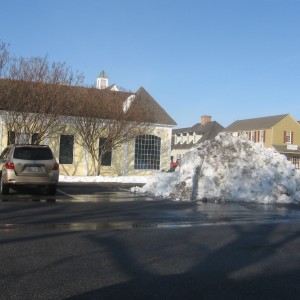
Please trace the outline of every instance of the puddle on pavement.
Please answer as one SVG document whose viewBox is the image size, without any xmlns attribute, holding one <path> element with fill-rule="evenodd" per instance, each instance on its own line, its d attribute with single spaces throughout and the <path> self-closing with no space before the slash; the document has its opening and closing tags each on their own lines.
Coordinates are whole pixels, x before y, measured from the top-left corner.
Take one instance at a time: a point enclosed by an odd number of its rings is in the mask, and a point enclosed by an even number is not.
<svg viewBox="0 0 300 300">
<path fill-rule="evenodd" d="M 78 223 L 52 224 L 35 224 L 31 223 L 25 224 L 0 224 L 0 230 L 3 231 L 30 230 L 59 230 L 82 231 L 103 230 L 112 229 L 110 230 L 139 229 L 152 229 L 156 228 L 167 229 L 167 228 L 171 229 L 192 227 L 220 225 L 232 225 L 255 224 L 269 224 L 288 223 L 296 220 L 286 219 L 266 219 L 262 220 L 251 220 L 251 222 L 248 220 L 214 220 L 208 221 L 208 220 L 196 222 L 181 222 L 163 223 L 156 222 L 150 223 L 122 222 L 84 223 Z"/>
<path fill-rule="evenodd" d="M 92 230 L 115 229 L 126 229 L 159 228 L 169 228 L 190 227 L 194 225 L 190 223 L 167 224 L 165 223 L 143 223 L 121 222 L 108 222 L 106 223 L 80 223 L 58 224 L 0 224 L 0 230 L 9 231 L 21 229 L 31 229 L 40 230 L 38 229 L 47 230 L 72 230 L 77 231 Z"/>
</svg>

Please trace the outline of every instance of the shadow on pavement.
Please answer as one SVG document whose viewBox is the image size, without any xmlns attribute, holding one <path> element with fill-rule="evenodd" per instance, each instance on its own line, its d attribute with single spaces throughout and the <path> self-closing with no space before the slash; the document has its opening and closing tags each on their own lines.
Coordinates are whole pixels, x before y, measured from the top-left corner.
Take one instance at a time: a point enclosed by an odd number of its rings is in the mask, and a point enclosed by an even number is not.
<svg viewBox="0 0 300 300">
<path fill-rule="evenodd" d="M 300 272 L 296 272 L 258 277 L 246 280 L 232 280 L 220 275 L 208 276 L 205 274 L 197 276 L 190 274 L 183 274 L 166 276 L 148 277 L 141 278 L 96 290 L 68 298 L 66 299 L 107 299 L 105 300 L 126 299 L 136 300 L 145 299 L 176 299 L 180 300 L 185 299 L 189 300 L 210 299 L 277 299 L 299 299 L 299 293 L 298 280 Z"/>
<path fill-rule="evenodd" d="M 254 225 L 248 226 L 213 227 L 206 231 L 202 227 L 202 232 L 199 236 L 200 240 L 191 242 L 189 234 L 182 236 L 182 245 L 187 245 L 187 252 L 180 254 L 195 256 L 195 264 L 187 271 L 169 275 L 156 275 L 146 267 L 138 264 L 134 256 L 118 238 L 108 237 L 100 239 L 91 236 L 95 243 L 104 244 L 109 250 L 120 270 L 130 278 L 134 279 L 93 290 L 66 299 L 299 299 L 300 287 L 299 283 L 300 273 L 300 258 L 298 252 L 298 248 L 300 240 L 300 233 L 297 229 L 289 231 L 286 226 L 274 225 Z M 166 243 L 164 248 L 161 248 L 161 256 L 168 260 L 167 254 L 171 256 L 174 245 Z M 174 258 L 174 273 L 176 264 L 181 260 L 179 255 L 178 261 Z M 142 242 L 140 251 L 147 251 Z M 212 250 L 218 244 L 222 246 Z"/>
</svg>

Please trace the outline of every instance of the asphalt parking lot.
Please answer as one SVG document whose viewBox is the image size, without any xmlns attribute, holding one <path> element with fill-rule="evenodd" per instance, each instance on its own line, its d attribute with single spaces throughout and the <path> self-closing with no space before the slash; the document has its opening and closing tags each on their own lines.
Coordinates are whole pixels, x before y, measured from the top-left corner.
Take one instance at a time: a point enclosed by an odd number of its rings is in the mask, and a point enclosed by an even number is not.
<svg viewBox="0 0 300 300">
<path fill-rule="evenodd" d="M 47 201 L 87 201 L 85 202 L 93 201 L 108 201 L 111 199 L 116 199 L 117 192 L 127 191 L 128 193 L 132 186 L 140 186 L 143 184 L 139 184 L 113 183 L 59 183 L 56 195 L 52 196 L 47 195 L 46 191 L 43 189 L 20 187 L 11 188 L 9 195 L 0 195 L 0 200 L 5 201 L 13 202 L 18 201 Z M 114 195 L 114 197 L 110 197 L 110 195 Z M 127 198 L 129 199 L 131 196 Z"/>
<path fill-rule="evenodd" d="M 300 225 L 299 208 L 294 206 L 264 206 L 252 204 L 179 202 L 152 198 L 146 195 L 136 195 L 129 192 L 128 187 L 79 184 L 62 184 L 56 196 L 50 198 L 44 194 L 31 191 L 16 191 L 5 197 L 5 201 L 0 202 L 0 299 L 265 299 L 298 299 L 300 291 L 299 281 L 300 273 Z"/>
</svg>

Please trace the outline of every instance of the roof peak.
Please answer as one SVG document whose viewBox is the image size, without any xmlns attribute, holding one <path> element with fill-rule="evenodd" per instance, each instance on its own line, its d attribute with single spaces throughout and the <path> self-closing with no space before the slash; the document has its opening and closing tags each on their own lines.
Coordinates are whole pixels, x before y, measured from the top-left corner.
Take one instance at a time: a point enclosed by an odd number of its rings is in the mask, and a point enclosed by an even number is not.
<svg viewBox="0 0 300 300">
<path fill-rule="evenodd" d="M 98 77 L 103 78 L 109 78 L 107 74 L 104 70 L 102 70 Z"/>
</svg>

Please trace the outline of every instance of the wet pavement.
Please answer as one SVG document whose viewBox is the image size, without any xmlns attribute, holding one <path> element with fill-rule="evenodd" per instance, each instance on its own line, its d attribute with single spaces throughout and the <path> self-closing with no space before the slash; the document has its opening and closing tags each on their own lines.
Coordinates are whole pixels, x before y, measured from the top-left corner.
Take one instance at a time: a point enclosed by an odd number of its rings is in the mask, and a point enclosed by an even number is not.
<svg viewBox="0 0 300 300">
<path fill-rule="evenodd" d="M 153 198 L 149 196 L 132 194 L 124 187 L 79 184 L 81 185 L 61 185 L 56 197 L 51 197 L 31 191 L 17 191 L 1 199 L 0 206 L 0 299 L 138 299 L 198 299 L 298 299 L 300 291 L 299 281 L 300 275 L 300 210 L 298 206 L 286 205 L 265 205 L 250 203 L 226 203 L 180 202 Z"/>
<path fill-rule="evenodd" d="M 2 196 L 0 204 L 0 230 L 7 230 L 36 227 L 35 228 L 82 230 L 117 229 L 158 228 L 168 228 L 230 224 L 264 224 L 296 222 L 300 222 L 300 205 L 267 205 L 252 203 L 234 203 L 230 202 L 220 203 L 163 200 L 154 198 L 148 195 L 136 194 L 129 192 L 130 186 L 123 186 L 91 184 L 61 184 L 56 196 L 48 196 L 44 193 L 29 190 L 13 191 L 10 195 Z"/>
</svg>

